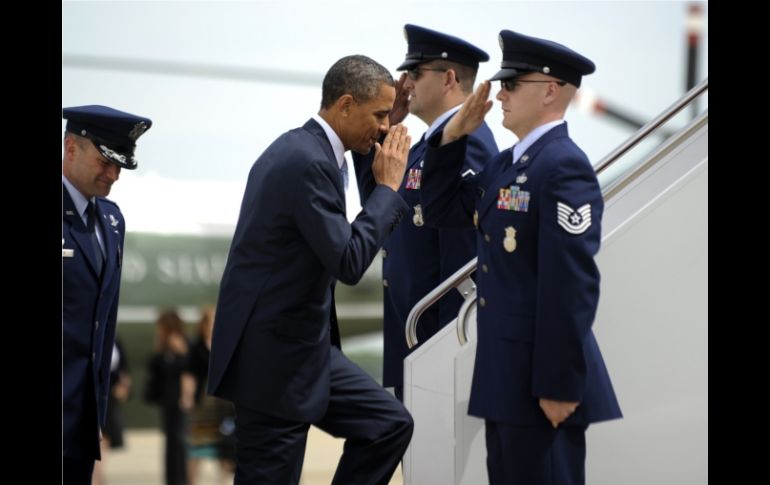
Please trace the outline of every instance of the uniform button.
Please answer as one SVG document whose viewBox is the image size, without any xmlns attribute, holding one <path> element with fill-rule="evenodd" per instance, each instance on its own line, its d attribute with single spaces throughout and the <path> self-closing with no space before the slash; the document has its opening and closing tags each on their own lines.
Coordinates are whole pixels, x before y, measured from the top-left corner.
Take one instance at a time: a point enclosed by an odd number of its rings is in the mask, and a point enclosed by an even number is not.
<svg viewBox="0 0 770 485">
<path fill-rule="evenodd" d="M 482 270 L 484 273 L 488 273 L 488 266 L 485 264 L 482 265 Z"/>
<path fill-rule="evenodd" d="M 479 302 L 480 306 L 484 307 L 486 306 L 486 302 L 485 298 L 481 297 L 479 300 Z"/>
<path fill-rule="evenodd" d="M 383 259 L 387 257 L 387 251 L 384 249 L 382 249 L 382 257 Z"/>
<path fill-rule="evenodd" d="M 487 242 L 490 242 L 491 240 L 491 238 L 489 234 L 485 234 L 484 236 L 484 240 Z"/>
<path fill-rule="evenodd" d="M 96 330 L 98 330 L 99 326 L 99 322 L 98 319 L 95 323 Z"/>
<path fill-rule="evenodd" d="M 382 283 L 384 287 L 388 288 L 388 283 L 387 279 L 384 279 Z"/>
</svg>

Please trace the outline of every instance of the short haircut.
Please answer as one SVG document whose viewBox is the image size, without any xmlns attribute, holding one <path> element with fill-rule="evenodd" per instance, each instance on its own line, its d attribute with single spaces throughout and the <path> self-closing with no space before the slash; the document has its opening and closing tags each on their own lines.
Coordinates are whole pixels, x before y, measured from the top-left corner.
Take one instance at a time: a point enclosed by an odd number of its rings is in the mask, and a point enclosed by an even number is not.
<svg viewBox="0 0 770 485">
<path fill-rule="evenodd" d="M 461 89 L 465 94 L 472 94 L 477 73 L 477 68 L 449 61 L 438 61 L 430 65 L 442 69 L 450 69 L 454 70 Z"/>
<path fill-rule="evenodd" d="M 372 59 L 362 55 L 350 55 L 342 58 L 335 63 L 325 75 L 322 86 L 322 96 L 321 109 L 329 109 L 342 95 L 349 94 L 359 102 L 364 103 L 377 97 L 383 84 L 394 86 L 393 78 L 387 69 Z"/>
<path fill-rule="evenodd" d="M 81 136 L 69 131 L 65 131 L 65 139 L 69 138 L 73 140 L 77 144 L 80 149 L 85 150 L 87 149 L 90 142 L 88 138 Z"/>
</svg>

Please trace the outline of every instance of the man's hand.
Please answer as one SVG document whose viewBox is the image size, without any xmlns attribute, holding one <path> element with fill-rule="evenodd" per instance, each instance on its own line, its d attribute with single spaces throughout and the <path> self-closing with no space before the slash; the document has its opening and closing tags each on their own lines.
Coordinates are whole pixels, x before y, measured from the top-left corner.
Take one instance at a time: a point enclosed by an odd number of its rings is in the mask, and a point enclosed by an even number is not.
<svg viewBox="0 0 770 485">
<path fill-rule="evenodd" d="M 372 165 L 372 170 L 375 181 L 379 184 L 383 184 L 391 188 L 392 190 L 397 191 L 402 182 L 411 143 L 411 137 L 407 135 L 407 128 L 400 124 L 391 127 L 382 144 L 375 143 L 375 156 Z"/>
<path fill-rule="evenodd" d="M 572 414 L 580 403 L 578 402 L 558 401 L 541 398 L 539 400 L 539 404 L 544 413 L 555 429 Z"/>
<path fill-rule="evenodd" d="M 481 125 L 487 112 L 491 109 L 493 102 L 488 99 L 491 88 L 491 83 L 485 79 L 478 87 L 474 93 L 469 96 L 463 104 L 461 108 L 449 121 L 443 131 L 443 135 L 441 141 L 442 146 L 472 133 Z"/>
<path fill-rule="evenodd" d="M 410 92 L 403 87 L 407 76 L 405 71 L 395 83 L 395 89 L 396 95 L 393 107 L 389 115 L 390 126 L 396 125 L 402 122 L 409 113 L 409 98 Z"/>
</svg>

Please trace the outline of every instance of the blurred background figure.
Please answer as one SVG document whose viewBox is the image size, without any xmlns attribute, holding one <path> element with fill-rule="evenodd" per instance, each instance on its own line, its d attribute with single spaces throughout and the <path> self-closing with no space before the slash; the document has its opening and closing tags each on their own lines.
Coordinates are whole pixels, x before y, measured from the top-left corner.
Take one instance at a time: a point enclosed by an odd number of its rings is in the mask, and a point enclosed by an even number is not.
<svg viewBox="0 0 770 485">
<path fill-rule="evenodd" d="M 187 414 L 184 408 L 181 389 L 181 376 L 188 368 L 188 342 L 184 332 L 184 324 L 176 310 L 164 310 L 156 322 L 154 341 L 154 351 L 148 363 L 148 381 L 145 391 L 145 400 L 161 407 L 161 424 L 166 440 L 164 465 L 166 485 L 187 485 L 185 437 L 187 432 Z"/>
<path fill-rule="evenodd" d="M 124 447 L 124 440 L 123 436 L 124 424 L 122 405 L 129 399 L 132 386 L 132 381 L 125 352 L 119 338 L 116 337 L 112 354 L 110 373 L 110 390 L 108 396 L 108 404 L 106 412 L 106 422 L 102 429 L 103 439 L 100 445 L 101 449 L 101 461 L 96 461 L 92 481 L 92 485 L 106 485 L 104 470 L 105 470 L 108 450 L 120 449 Z"/>
<path fill-rule="evenodd" d="M 197 334 L 190 348 L 187 371 L 182 374 L 182 407 L 189 412 L 189 431 L 187 445 L 187 461 L 188 485 L 194 485 L 197 481 L 200 461 L 205 458 L 217 460 L 221 468 L 218 477 L 218 482 L 223 484 L 232 479 L 234 464 L 233 407 L 230 403 L 205 393 L 208 377 L 208 367 L 215 312 L 213 307 L 204 307 L 201 312 L 201 317 L 197 330 Z"/>
</svg>

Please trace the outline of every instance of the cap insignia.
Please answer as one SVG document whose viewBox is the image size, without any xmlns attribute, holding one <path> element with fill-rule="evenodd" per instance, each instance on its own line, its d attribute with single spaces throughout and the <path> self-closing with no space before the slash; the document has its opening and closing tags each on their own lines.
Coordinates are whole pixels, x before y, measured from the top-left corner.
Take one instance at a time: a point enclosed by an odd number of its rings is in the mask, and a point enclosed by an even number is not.
<svg viewBox="0 0 770 485">
<path fill-rule="evenodd" d="M 110 158 L 124 164 L 126 163 L 126 159 L 125 155 L 120 154 L 109 148 L 104 145 L 100 145 L 100 148 L 103 152 L 106 155 Z"/>
<path fill-rule="evenodd" d="M 147 126 L 145 122 L 141 120 L 141 122 L 135 124 L 133 128 L 128 135 L 131 140 L 135 142 L 138 138 L 140 136 L 147 130 Z"/>
</svg>

